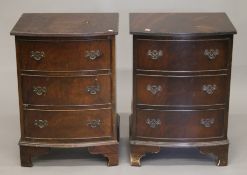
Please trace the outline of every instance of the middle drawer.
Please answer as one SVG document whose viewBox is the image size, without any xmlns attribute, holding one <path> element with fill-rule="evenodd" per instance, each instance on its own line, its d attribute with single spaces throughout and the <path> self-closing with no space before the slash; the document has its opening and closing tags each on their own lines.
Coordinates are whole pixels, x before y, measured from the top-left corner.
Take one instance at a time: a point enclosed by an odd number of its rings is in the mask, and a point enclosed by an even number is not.
<svg viewBox="0 0 247 175">
<path fill-rule="evenodd" d="M 136 100 L 137 104 L 146 105 L 176 105 L 174 106 L 183 105 L 189 106 L 192 105 L 224 105 L 226 101 L 228 83 L 227 79 L 227 75 L 223 74 L 222 75 L 200 76 L 158 76 L 136 75 Z"/>
<path fill-rule="evenodd" d="M 26 75 L 21 77 L 22 83 L 22 96 L 24 104 L 41 105 L 83 105 L 106 104 L 111 103 L 111 94 L 108 92 L 111 92 L 111 79 L 109 75 L 86 76 L 76 77 L 53 77 L 31 76 Z"/>
</svg>

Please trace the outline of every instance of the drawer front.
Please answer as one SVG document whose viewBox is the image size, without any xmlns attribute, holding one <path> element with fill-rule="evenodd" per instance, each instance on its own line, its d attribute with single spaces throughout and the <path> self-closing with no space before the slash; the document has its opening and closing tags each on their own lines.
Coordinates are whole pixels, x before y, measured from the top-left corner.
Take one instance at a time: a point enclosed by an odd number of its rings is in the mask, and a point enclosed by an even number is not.
<svg viewBox="0 0 247 175">
<path fill-rule="evenodd" d="M 22 88 L 23 102 L 24 104 L 43 105 L 83 105 L 104 104 L 111 103 L 111 77 L 107 75 L 100 75 L 96 76 L 92 76 L 72 77 L 49 77 L 23 76 L 21 77 L 22 81 Z"/>
<path fill-rule="evenodd" d="M 160 40 L 137 40 L 137 62 L 136 68 L 139 69 L 155 70 L 172 71 L 190 71 L 211 70 L 228 69 L 228 61 L 231 54 L 230 49 L 230 39 L 225 39 L 223 40 L 193 40 L 195 41 L 177 40 L 173 41 L 173 40 L 164 41 Z"/>
<path fill-rule="evenodd" d="M 71 139 L 78 139 L 82 138 L 82 139 L 102 137 L 111 137 L 112 133 L 112 128 L 111 109 L 102 109 L 100 110 L 95 110 L 73 111 L 47 111 L 25 110 L 24 113 L 24 134 L 26 138 L 50 138 Z"/>
<path fill-rule="evenodd" d="M 192 139 L 215 138 L 219 138 L 224 136 L 224 110 L 217 110 L 195 111 L 166 111 L 144 110 L 137 110 L 136 133 L 137 137 L 144 138 L 179 139 Z"/>
<path fill-rule="evenodd" d="M 110 40 L 87 40 L 83 41 L 20 41 L 20 66 L 22 70 L 29 70 L 52 71 L 76 71 L 83 70 L 106 69 L 110 69 L 110 64 L 111 60 L 110 53 Z"/>
<path fill-rule="evenodd" d="M 228 83 L 226 75 L 218 76 L 198 76 L 192 77 L 170 76 L 144 76 L 138 75 L 140 76 L 136 76 L 136 84 L 137 104 L 158 105 L 202 105 L 206 105 L 225 104 L 228 95 L 227 91 Z"/>
</svg>

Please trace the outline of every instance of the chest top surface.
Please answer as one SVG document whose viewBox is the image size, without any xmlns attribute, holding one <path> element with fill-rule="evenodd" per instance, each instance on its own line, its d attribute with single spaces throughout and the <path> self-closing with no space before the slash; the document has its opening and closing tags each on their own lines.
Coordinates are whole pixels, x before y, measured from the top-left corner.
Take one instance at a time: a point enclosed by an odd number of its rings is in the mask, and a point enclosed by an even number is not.
<svg viewBox="0 0 247 175">
<path fill-rule="evenodd" d="M 130 33 L 136 35 L 162 35 L 166 36 L 181 35 L 217 35 L 236 34 L 236 30 L 235 28 L 225 13 L 130 13 Z"/>
<path fill-rule="evenodd" d="M 116 35 L 118 32 L 118 13 L 24 13 L 21 17 L 12 30 L 10 35 L 23 36 L 30 36 L 59 37 L 80 37 L 108 35 Z"/>
</svg>

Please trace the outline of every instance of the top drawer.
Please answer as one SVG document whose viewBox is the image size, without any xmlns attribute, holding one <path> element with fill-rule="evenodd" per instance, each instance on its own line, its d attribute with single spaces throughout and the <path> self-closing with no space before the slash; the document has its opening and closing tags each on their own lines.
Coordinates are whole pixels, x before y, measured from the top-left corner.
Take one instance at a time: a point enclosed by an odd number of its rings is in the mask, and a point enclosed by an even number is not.
<svg viewBox="0 0 247 175">
<path fill-rule="evenodd" d="M 20 55 L 19 57 L 21 70 L 26 70 L 49 71 L 76 71 L 85 70 L 106 69 L 110 69 L 110 40 L 75 40 L 71 41 L 67 40 L 66 41 L 56 40 L 43 40 L 39 41 L 21 40 L 18 42 L 20 45 Z"/>
<path fill-rule="evenodd" d="M 188 40 L 161 40 L 141 39 L 137 39 L 136 43 L 137 50 L 136 57 L 137 55 L 136 68 L 139 69 L 155 70 L 172 71 L 194 71 L 213 70 L 228 69 L 228 62 L 231 55 L 231 38 L 226 38 L 222 39 Z"/>
</svg>

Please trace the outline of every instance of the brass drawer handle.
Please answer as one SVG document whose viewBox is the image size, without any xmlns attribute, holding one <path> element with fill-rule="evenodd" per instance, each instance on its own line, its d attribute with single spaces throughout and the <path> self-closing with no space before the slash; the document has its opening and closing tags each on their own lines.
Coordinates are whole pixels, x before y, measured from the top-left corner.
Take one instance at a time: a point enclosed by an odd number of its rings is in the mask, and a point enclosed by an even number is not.
<svg viewBox="0 0 247 175">
<path fill-rule="evenodd" d="M 161 123 L 160 119 L 150 118 L 152 119 L 148 118 L 146 120 L 146 124 L 149 125 L 150 128 L 155 128 L 160 125 L 161 125 Z"/>
<path fill-rule="evenodd" d="M 47 91 L 47 88 L 45 87 L 37 86 L 33 86 L 33 91 L 36 95 L 41 96 L 42 95 L 46 95 Z"/>
<path fill-rule="evenodd" d="M 43 128 L 48 126 L 48 121 L 46 120 L 35 120 L 34 122 L 34 126 L 36 126 L 42 129 Z"/>
<path fill-rule="evenodd" d="M 217 49 L 205 49 L 204 54 L 206 56 L 211 60 L 215 59 L 218 54 L 219 56 L 219 50 Z"/>
<path fill-rule="evenodd" d="M 45 55 L 44 51 L 31 51 L 30 53 L 30 57 L 35 60 L 38 61 L 39 61 L 45 57 Z"/>
<path fill-rule="evenodd" d="M 87 92 L 92 95 L 96 95 L 98 91 L 99 93 L 100 89 L 100 86 L 98 85 L 94 86 L 88 86 L 86 89 Z"/>
<path fill-rule="evenodd" d="M 152 93 L 154 95 L 155 95 L 159 92 L 162 91 L 162 87 L 159 85 L 152 85 L 148 84 L 146 89 Z"/>
<path fill-rule="evenodd" d="M 214 84 L 211 85 L 211 84 L 207 85 L 203 85 L 202 88 L 203 91 L 210 95 L 214 93 L 214 92 L 217 88 L 218 87 Z"/>
<path fill-rule="evenodd" d="M 148 50 L 148 51 L 147 55 L 151 57 L 151 59 L 156 60 L 163 56 L 163 51 L 161 50 Z"/>
<path fill-rule="evenodd" d="M 85 57 L 91 59 L 89 60 L 94 60 L 102 55 L 103 54 L 99 51 L 101 50 L 92 50 L 88 51 L 88 49 L 85 53 Z"/>
<path fill-rule="evenodd" d="M 200 122 L 200 124 L 207 128 L 209 128 L 214 124 L 215 120 L 214 118 L 202 118 Z"/>
<path fill-rule="evenodd" d="M 99 128 L 101 124 L 101 120 L 99 119 L 94 119 L 96 120 L 92 120 L 87 122 L 87 126 L 91 127 L 92 128 Z"/>
</svg>

